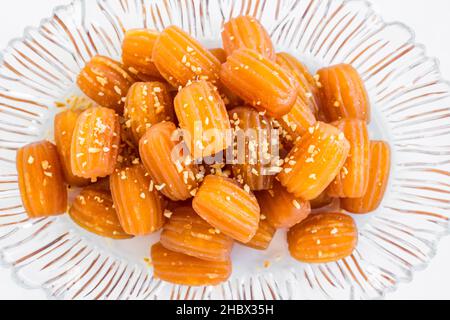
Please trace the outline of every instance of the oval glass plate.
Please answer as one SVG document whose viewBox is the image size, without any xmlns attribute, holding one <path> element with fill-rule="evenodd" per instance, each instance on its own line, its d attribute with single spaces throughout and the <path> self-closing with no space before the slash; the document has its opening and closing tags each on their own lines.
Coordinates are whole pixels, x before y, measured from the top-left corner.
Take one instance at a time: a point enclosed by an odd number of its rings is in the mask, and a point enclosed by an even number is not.
<svg viewBox="0 0 450 320">
<path fill-rule="evenodd" d="M 372 9 L 369 3 L 362 1 L 322 0 L 216 0 L 103 0 L 87 1 L 77 0 L 68 6 L 56 8 L 52 17 L 43 21 L 40 27 L 27 29 L 23 38 L 12 41 L 3 53 L 0 62 L 0 260 L 14 270 L 14 276 L 24 285 L 45 290 L 49 296 L 65 299 L 379 299 L 402 282 L 411 280 L 414 271 L 425 267 L 433 256 L 439 239 L 449 231 L 450 201 L 450 86 L 441 77 L 437 61 L 427 57 L 423 47 L 415 43 L 412 31 L 401 23 L 386 23 Z M 88 234 L 74 225 L 67 217 L 29 220 L 23 210 L 18 190 L 15 157 L 16 149 L 32 141 L 51 137 L 52 120 L 57 110 L 55 104 L 76 92 L 75 81 L 78 72 L 93 55 L 98 54 L 119 58 L 124 30 L 141 27 L 161 30 L 171 24 L 179 25 L 211 48 L 219 45 L 222 22 L 241 14 L 255 15 L 267 27 L 278 49 L 294 54 L 312 68 L 343 62 L 350 63 L 357 68 L 366 82 L 373 107 L 372 138 L 389 140 L 393 149 L 393 168 L 387 195 L 379 210 L 368 216 L 356 217 L 360 230 L 360 241 L 357 249 L 351 257 L 336 263 L 317 265 L 300 264 L 289 257 L 284 239 L 285 233 L 280 231 L 267 252 L 261 253 L 238 246 L 233 254 L 234 272 L 230 281 L 218 287 L 193 287 L 175 286 L 153 278 L 152 269 L 143 259 L 149 255 L 150 244 L 158 240 L 158 236 L 127 241 L 110 241 Z"/>
</svg>

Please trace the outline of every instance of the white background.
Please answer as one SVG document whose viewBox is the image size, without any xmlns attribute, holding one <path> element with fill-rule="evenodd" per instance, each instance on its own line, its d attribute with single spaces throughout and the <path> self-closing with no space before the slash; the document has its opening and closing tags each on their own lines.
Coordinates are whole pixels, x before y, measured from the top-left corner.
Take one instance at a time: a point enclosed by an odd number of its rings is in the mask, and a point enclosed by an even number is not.
<svg viewBox="0 0 450 320">
<path fill-rule="evenodd" d="M 441 61 L 442 72 L 445 78 L 450 80 L 450 0 L 372 0 L 375 8 L 388 21 L 397 21 L 404 22 L 415 30 L 418 42 L 423 44 L 427 47 L 429 55 L 438 57 Z M 450 238 L 446 238 L 440 244 L 438 254 L 427 269 L 416 274 L 412 283 L 401 285 L 397 291 L 388 295 L 387 299 L 450 299 Z M 10 39 L 21 36 L 23 29 L 28 25 L 36 26 L 42 18 L 50 16 L 53 7 L 68 3 L 70 0 L 2 0 L 0 4 L 0 48 L 4 48 Z M 38 290 L 26 290 L 15 284 L 8 269 L 0 267 L 0 299 L 44 299 L 45 295 Z"/>
</svg>

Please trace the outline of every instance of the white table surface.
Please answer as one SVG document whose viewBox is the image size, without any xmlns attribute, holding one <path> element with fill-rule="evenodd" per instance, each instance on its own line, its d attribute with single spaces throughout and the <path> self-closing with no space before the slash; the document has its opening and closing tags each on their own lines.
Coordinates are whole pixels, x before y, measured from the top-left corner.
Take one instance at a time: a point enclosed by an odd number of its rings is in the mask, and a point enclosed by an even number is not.
<svg viewBox="0 0 450 320">
<path fill-rule="evenodd" d="M 400 21 L 405 23 L 415 30 L 418 42 L 422 43 L 427 47 L 429 55 L 438 57 L 441 61 L 442 72 L 445 78 L 450 80 L 450 16 L 450 0 L 372 0 L 376 10 L 380 12 L 387 21 Z M 416 274 L 412 283 L 401 285 L 398 291 L 388 295 L 386 299 L 450 299 L 450 236 L 441 241 L 437 255 L 427 269 Z M 2 0 L 0 4 L 0 48 L 4 48 L 10 39 L 20 36 L 24 28 L 29 25 L 37 25 L 41 19 L 49 16 L 53 7 L 68 3 L 70 0 Z M 0 299 L 45 299 L 45 295 L 41 291 L 24 289 L 17 285 L 11 278 L 9 269 L 0 268 Z"/>
</svg>

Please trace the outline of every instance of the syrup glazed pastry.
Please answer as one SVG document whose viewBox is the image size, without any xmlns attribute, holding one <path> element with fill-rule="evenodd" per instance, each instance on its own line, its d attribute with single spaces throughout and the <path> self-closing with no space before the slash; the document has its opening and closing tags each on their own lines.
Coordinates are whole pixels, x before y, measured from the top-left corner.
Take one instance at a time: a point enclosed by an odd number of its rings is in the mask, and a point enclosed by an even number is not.
<svg viewBox="0 0 450 320">
<path fill-rule="evenodd" d="M 152 59 L 157 68 L 162 76 L 174 87 L 185 86 L 189 81 L 200 80 L 204 80 L 216 84 L 219 79 L 220 62 L 209 50 L 205 48 L 197 41 L 178 27 L 172 26 L 167 28 L 161 33 L 156 42 L 153 51 Z"/>
<path fill-rule="evenodd" d="M 110 176 L 110 186 L 115 208 L 118 214 L 119 219 L 123 228 L 129 235 L 140 236 L 151 234 L 161 229 L 164 223 L 164 212 L 166 203 L 161 194 L 154 188 L 150 188 L 152 181 L 142 164 L 137 164 L 127 167 L 117 169 L 115 173 Z"/>
<path fill-rule="evenodd" d="M 322 111 L 328 121 L 336 121 L 347 118 L 358 119 L 368 122 L 370 121 L 370 105 L 366 89 L 364 83 L 355 68 L 347 63 L 320 69 L 317 77 L 321 90 L 323 108 Z"/>
<path fill-rule="evenodd" d="M 311 110 L 309 106 L 299 97 L 290 112 L 278 120 L 279 124 L 283 128 L 282 137 L 285 143 L 289 145 L 294 145 L 302 136 L 306 134 L 309 128 L 314 126 L 317 122 L 316 118 L 314 114 Z"/>
<path fill-rule="evenodd" d="M 272 188 L 274 177 L 270 172 L 272 156 L 271 155 L 273 137 L 271 120 L 266 115 L 259 113 L 256 109 L 249 107 L 238 107 L 229 112 L 231 123 L 235 133 L 239 137 L 241 133 L 245 138 L 245 146 L 243 155 L 238 154 L 237 164 L 233 166 L 233 173 L 235 178 L 242 184 L 248 185 L 252 191 L 268 190 Z M 252 131 L 253 134 L 247 135 L 244 134 Z M 240 159 L 239 156 L 244 156 Z"/>
<path fill-rule="evenodd" d="M 297 197 L 307 200 L 312 200 L 318 197 L 330 184 L 336 177 L 343 167 L 347 159 L 350 149 L 350 145 L 345 136 L 341 131 L 331 125 L 320 122 L 315 126 L 310 128 L 308 132 L 292 150 L 290 154 L 287 156 L 283 170 L 278 177 L 282 185 L 287 188 L 288 192 L 292 193 Z"/>
<path fill-rule="evenodd" d="M 91 183 L 89 179 L 81 178 L 76 176 L 72 167 L 72 156 L 71 145 L 77 121 L 82 111 L 80 110 L 73 110 L 69 109 L 56 115 L 54 122 L 55 142 L 61 163 L 65 181 L 68 185 L 72 186 L 81 187 L 86 186 Z"/>
<path fill-rule="evenodd" d="M 169 221 L 164 227 L 161 237 L 161 244 L 166 248 L 173 251 L 184 254 L 204 260 L 211 261 L 229 261 L 233 245 L 233 240 L 229 237 L 221 233 L 218 229 L 214 228 L 199 216 L 193 209 L 192 205 L 176 208 L 170 215 Z"/>
<path fill-rule="evenodd" d="M 254 237 L 247 243 L 243 244 L 244 245 L 248 247 L 252 248 L 256 250 L 260 250 L 264 251 L 264 250 L 268 249 L 275 235 L 277 229 L 273 226 L 266 220 L 261 220 L 257 231 Z"/>
<path fill-rule="evenodd" d="M 106 177 L 113 173 L 117 163 L 120 141 L 120 125 L 118 115 L 111 109 L 100 107 L 93 107 L 83 112 L 79 117 L 77 121 L 72 139 L 71 150 L 71 164 L 73 172 L 78 177 L 95 180 L 98 178 Z"/>
<path fill-rule="evenodd" d="M 123 65 L 107 57 L 101 56 L 95 56 L 85 67 L 78 76 L 77 83 L 80 89 L 90 98 L 96 102 L 101 106 L 113 109 L 118 113 L 122 113 L 127 92 L 135 80 L 125 68 Z"/>
<path fill-rule="evenodd" d="M 321 213 L 310 217 L 291 229 L 288 234 L 289 249 L 293 257 L 298 260 L 307 263 L 326 263 L 340 260 L 351 255 L 355 248 L 357 243 L 358 237 L 356 225 L 352 218 L 349 216 L 338 213 Z"/>
<path fill-rule="evenodd" d="M 224 134 L 231 128 L 226 107 L 216 87 L 206 81 L 202 80 L 193 82 L 181 90 L 175 98 L 175 109 L 181 128 L 187 131 L 188 135 L 185 139 L 191 152 L 191 154 L 195 159 L 212 156 L 228 148 L 226 137 Z M 197 138 L 196 135 L 199 124 L 201 127 L 201 133 L 212 133 L 210 136 L 202 134 Z"/>
<path fill-rule="evenodd" d="M 151 253 L 151 258 L 154 270 L 154 276 L 162 280 L 176 284 L 191 286 L 214 286 L 226 281 L 230 277 L 232 270 L 231 260 L 221 261 L 208 261 L 200 259 L 187 255 L 168 250 L 159 243 L 152 246 Z"/>
<path fill-rule="evenodd" d="M 238 49 L 245 48 L 251 49 L 271 60 L 275 60 L 276 56 L 274 47 L 268 33 L 259 21 L 252 17 L 248 16 L 241 16 L 234 19 L 232 19 L 224 25 L 224 30 L 222 33 L 223 45 L 227 56 L 228 56 Z"/>
<path fill-rule="evenodd" d="M 228 58 L 226 63 L 222 65 L 220 76 L 222 83 L 230 90 L 235 93 L 247 103 L 260 111 L 267 112 L 267 115 L 277 118 L 279 118 L 289 113 L 293 107 L 297 99 L 299 86 L 290 72 L 281 67 L 274 62 L 266 58 L 257 52 L 250 49 L 240 49 L 235 51 Z"/>
<path fill-rule="evenodd" d="M 34 218 L 59 215 L 64 213 L 67 208 L 67 189 L 64 182 L 62 166 L 61 166 L 56 146 L 47 141 L 43 141 L 28 145 L 18 150 L 16 159 L 19 185 L 21 195 L 24 207 L 29 217 Z"/>
<path fill-rule="evenodd" d="M 311 206 L 309 202 L 296 197 L 285 189 L 280 183 L 276 181 L 271 190 L 260 192 L 256 195 L 261 208 L 261 213 L 267 220 L 269 224 L 279 229 L 286 228 L 290 228 L 307 218 L 311 211 Z"/>
<path fill-rule="evenodd" d="M 345 119 L 332 124 L 343 132 L 350 145 L 350 149 L 349 156 L 343 168 L 334 181 L 330 186 L 328 190 L 329 195 L 335 198 L 355 198 L 362 197 L 367 191 L 369 180 L 369 167 L 370 143 L 368 131 L 365 121 L 354 119 Z"/>
<path fill-rule="evenodd" d="M 98 236 L 119 240 L 141 237 L 151 245 L 149 234 L 161 241 L 151 247 L 152 277 L 174 284 L 192 286 L 214 286 L 227 281 L 232 274 L 232 266 L 245 263 L 232 256 L 234 246 L 256 255 L 273 247 L 275 235 L 287 232 L 286 244 L 292 257 L 302 263 L 312 264 L 334 262 L 352 255 L 357 245 L 358 231 L 354 220 L 344 212 L 364 214 L 375 211 L 381 205 L 388 183 L 391 163 L 389 144 L 382 141 L 370 141 L 367 126 L 370 116 L 370 103 L 363 80 L 352 65 L 325 66 L 315 75 L 296 57 L 276 50 L 265 27 L 252 16 L 239 16 L 225 22 L 222 36 L 223 48 L 206 48 L 189 34 L 174 25 L 162 30 L 137 29 L 126 30 L 122 48 L 122 63 L 105 56 L 94 56 L 79 73 L 77 83 L 84 95 L 73 99 L 69 107 L 55 117 L 55 146 L 47 140 L 27 145 L 17 151 L 17 172 L 23 206 L 30 219 L 60 215 L 67 211 L 74 223 Z"/>
<path fill-rule="evenodd" d="M 91 232 L 103 237 L 115 239 L 128 239 L 133 236 L 126 234 L 121 225 L 114 207 L 112 197 L 108 191 L 98 190 L 90 188 L 86 188 L 78 195 L 69 210 L 69 214 L 73 221 L 81 227 Z"/>
<path fill-rule="evenodd" d="M 170 88 L 165 83 L 159 82 L 140 82 L 133 85 L 128 92 L 125 106 L 124 115 L 126 122 L 126 127 L 131 130 L 133 138 L 137 145 L 142 137 L 151 126 L 164 121 L 175 121 L 175 118 L 173 106 L 173 101 L 170 94 Z"/>
<path fill-rule="evenodd" d="M 380 141 L 372 141 L 370 145 L 370 157 L 368 187 L 362 197 L 351 199 L 342 199 L 342 207 L 349 212 L 362 214 L 374 211 L 379 207 L 384 197 L 387 186 L 390 173 L 391 161 L 390 147 L 386 142 Z"/>
<path fill-rule="evenodd" d="M 162 78 L 156 66 L 152 60 L 153 50 L 160 33 L 156 31 L 145 29 L 134 29 L 126 32 L 122 48 L 122 60 L 126 69 L 140 79 L 140 80 L 145 81 L 149 79 L 162 79 Z"/>
<path fill-rule="evenodd" d="M 300 86 L 299 93 L 299 97 L 304 105 L 308 106 L 312 113 L 316 116 L 318 115 L 321 105 L 319 83 L 304 65 L 293 56 L 287 53 L 278 53 L 276 62 L 281 66 L 288 70 L 293 74 Z"/>
<path fill-rule="evenodd" d="M 154 187 L 170 199 L 174 201 L 183 201 L 191 198 L 195 195 L 195 191 L 197 187 L 196 174 L 196 169 L 191 160 L 187 159 L 174 162 L 172 158 L 172 150 L 176 147 L 176 143 L 172 138 L 177 129 L 174 123 L 168 122 L 162 122 L 149 129 L 140 142 L 139 150 L 143 163 L 154 183 Z"/>
<path fill-rule="evenodd" d="M 260 208 L 255 197 L 251 192 L 248 186 L 243 188 L 231 179 L 217 176 L 210 175 L 206 177 L 203 183 L 193 201 L 193 208 L 200 216 L 220 231 L 234 239 L 243 243 L 248 243 L 255 235 L 258 229 L 260 218 Z"/>
</svg>

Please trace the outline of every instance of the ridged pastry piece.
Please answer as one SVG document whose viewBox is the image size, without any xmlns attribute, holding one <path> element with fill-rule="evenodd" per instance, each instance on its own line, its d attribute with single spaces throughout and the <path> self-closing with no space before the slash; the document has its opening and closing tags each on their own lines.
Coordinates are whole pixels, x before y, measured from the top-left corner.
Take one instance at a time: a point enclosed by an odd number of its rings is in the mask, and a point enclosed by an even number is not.
<svg viewBox="0 0 450 320">
<path fill-rule="evenodd" d="M 175 121 L 175 116 L 173 106 L 173 101 L 170 92 L 170 88 L 165 84 L 161 82 L 138 82 L 133 85 L 128 92 L 125 106 L 124 115 L 125 119 L 127 120 L 126 125 L 131 131 L 134 141 L 137 143 L 151 126 L 163 121 Z"/>
<path fill-rule="evenodd" d="M 278 229 L 290 228 L 299 223 L 308 217 L 311 211 L 311 207 L 309 202 L 296 197 L 285 189 L 279 182 L 275 182 L 272 189 L 267 191 L 261 192 L 256 195 L 261 209 L 261 215 L 265 216 L 269 224 Z"/>
<path fill-rule="evenodd" d="M 358 234 L 356 225 L 353 219 L 349 216 L 338 213 L 322 213 L 320 214 L 312 215 L 301 223 L 292 228 L 288 233 L 288 237 L 289 251 L 294 258 L 305 263 L 328 263 L 338 261 L 351 255 L 356 247 L 358 240 Z"/>
<path fill-rule="evenodd" d="M 269 222 L 265 220 L 261 220 L 256 234 L 251 240 L 251 241 L 243 245 L 252 248 L 256 250 L 267 250 L 269 247 L 275 235 L 277 229 L 269 223 Z"/>
<path fill-rule="evenodd" d="M 118 115 L 111 109 L 100 107 L 93 107 L 85 111 L 79 116 L 74 131 L 71 148 L 71 163 L 73 172 L 76 176 L 93 180 L 105 177 L 113 173 L 116 166 L 119 151 L 120 141 L 120 125 Z"/>
<path fill-rule="evenodd" d="M 192 207 L 183 207 L 175 208 L 168 222 L 164 227 L 161 237 L 161 244 L 166 248 L 173 251 L 208 261 L 228 261 L 233 247 L 233 240 L 210 225 L 195 212 Z"/>
<path fill-rule="evenodd" d="M 288 144 L 293 144 L 297 141 L 307 132 L 310 127 L 314 126 L 317 122 L 316 118 L 314 114 L 309 107 L 302 102 L 300 98 L 298 98 L 294 106 L 290 112 L 278 120 L 279 123 L 285 132 L 284 137 Z"/>
<path fill-rule="evenodd" d="M 308 132 L 298 143 L 292 150 L 287 157 L 282 172 L 277 176 L 282 185 L 287 188 L 288 192 L 292 193 L 297 197 L 306 200 L 311 200 L 317 198 L 330 184 L 336 177 L 345 164 L 350 149 L 350 145 L 342 132 L 336 128 L 328 124 L 318 122 L 315 126 L 310 128 Z"/>
<path fill-rule="evenodd" d="M 260 111 L 266 111 L 268 115 L 276 118 L 280 118 L 290 112 L 294 105 L 297 99 L 299 86 L 290 72 L 255 51 L 248 49 L 240 49 L 235 51 L 228 58 L 226 63 L 222 65 L 220 75 L 221 83 L 240 97 L 248 104 L 254 107 Z"/>
<path fill-rule="evenodd" d="M 369 135 L 366 123 L 365 121 L 356 119 L 345 119 L 332 124 L 343 132 L 350 145 L 350 151 L 346 163 L 336 178 L 332 183 L 328 189 L 328 192 L 331 197 L 338 198 L 355 198 L 362 197 L 367 191 L 369 179 L 370 145 Z"/>
<path fill-rule="evenodd" d="M 227 107 L 234 107 L 242 104 L 242 100 L 239 97 L 226 87 L 219 81 L 217 84 L 218 89 L 221 97 Z M 221 64 L 225 63 L 227 59 L 227 55 L 224 49 L 220 48 L 216 48 L 214 49 L 210 49 L 210 52 L 219 60 Z"/>
<path fill-rule="evenodd" d="M 128 239 L 133 237 L 125 233 L 120 224 L 116 211 L 114 207 L 112 198 L 109 192 L 100 190 L 92 189 L 88 187 L 82 191 L 76 198 L 69 211 L 69 215 L 74 222 L 84 229 L 100 236 L 115 239 Z"/>
<path fill-rule="evenodd" d="M 193 201 L 193 207 L 196 212 L 211 225 L 219 230 L 223 233 L 240 242 L 247 243 L 254 237 L 259 227 L 260 215 L 260 208 L 255 197 L 251 192 L 248 186 L 243 188 L 234 181 L 228 178 L 210 175 L 205 178 Z"/>
<path fill-rule="evenodd" d="M 330 122 L 340 120 L 346 118 L 359 119 L 368 122 L 370 121 L 370 104 L 368 95 L 363 81 L 355 68 L 347 64 L 340 64 L 338 65 L 325 68 L 318 71 L 318 82 L 321 86 L 322 106 L 322 110 L 326 118 Z"/>
<path fill-rule="evenodd" d="M 73 173 L 71 159 L 72 159 L 71 148 L 72 139 L 77 121 L 81 111 L 69 109 L 56 115 L 54 121 L 54 134 L 55 142 L 61 163 L 65 181 L 69 186 L 83 187 L 90 184 L 90 180 L 78 177 Z"/>
<path fill-rule="evenodd" d="M 300 85 L 299 95 L 306 106 L 307 104 L 315 116 L 317 116 L 321 105 L 320 91 L 318 85 L 318 83 L 314 77 L 306 67 L 297 59 L 293 56 L 287 53 L 277 53 L 277 63 L 288 70 L 290 70 Z"/>
<path fill-rule="evenodd" d="M 241 150 L 237 150 L 237 164 L 233 165 L 233 171 L 234 177 L 243 184 L 247 184 L 253 191 L 267 190 L 272 187 L 274 176 L 270 171 L 272 164 L 272 142 L 275 137 L 272 136 L 272 127 L 271 120 L 266 116 L 261 114 L 253 108 L 249 107 L 239 107 L 230 111 L 229 114 L 235 135 L 245 137 L 245 145 Z M 244 141 L 238 138 L 238 144 Z M 236 148 L 235 149 L 239 148 L 239 144 Z"/>
<path fill-rule="evenodd" d="M 389 143 L 382 141 L 371 141 L 370 147 L 369 181 L 367 191 L 361 198 L 351 199 L 342 199 L 341 203 L 342 208 L 352 213 L 358 213 L 360 214 L 369 213 L 376 210 L 380 205 L 383 199 L 388 183 L 391 165 L 391 153 Z"/>
<path fill-rule="evenodd" d="M 160 230 L 164 224 L 165 220 L 163 216 L 165 208 L 165 201 L 163 197 L 155 188 L 151 188 L 151 179 L 142 164 L 137 164 L 125 168 L 117 169 L 115 173 L 110 176 L 110 181 L 111 191 L 115 206 L 121 226 L 127 234 L 138 236 L 148 235 Z"/>
<path fill-rule="evenodd" d="M 104 56 L 96 56 L 89 62 L 88 62 L 79 75 L 77 79 L 77 83 L 80 89 L 90 98 L 100 105 L 104 107 L 110 108 L 121 114 L 123 110 L 126 95 L 130 87 L 135 81 L 134 77 L 124 68 L 122 64 Z"/>
<path fill-rule="evenodd" d="M 213 286 L 218 285 L 228 280 L 232 272 L 232 265 L 230 260 L 217 262 L 203 260 L 179 253 L 171 251 L 165 248 L 159 243 L 152 246 L 151 253 L 151 258 L 154 271 L 154 277 L 173 284 L 192 286 Z"/>
<path fill-rule="evenodd" d="M 18 175 L 19 188 L 23 205 L 27 214 L 31 218 L 36 218 L 60 215 L 66 212 L 67 208 L 67 189 L 64 181 L 62 168 L 56 146 L 47 141 L 41 141 L 24 146 L 17 151 L 16 164 Z"/>
<path fill-rule="evenodd" d="M 158 70 L 152 60 L 152 57 L 154 46 L 160 34 L 158 31 L 146 29 L 134 29 L 132 30 L 128 30 L 125 35 L 122 46 L 122 60 L 125 67 L 130 72 L 135 75 L 140 79 L 151 78 L 157 79 L 162 78 Z"/>
<path fill-rule="evenodd" d="M 173 87 L 186 86 L 190 81 L 199 80 L 205 80 L 214 83 L 219 79 L 220 63 L 218 59 L 207 49 L 202 46 L 198 41 L 194 39 L 188 34 L 176 26 L 171 26 L 162 31 L 155 44 L 152 59 L 160 73 Z"/>
<path fill-rule="evenodd" d="M 179 121 L 180 127 L 186 131 L 186 135 L 183 137 L 187 144 L 194 159 L 198 159 L 214 155 L 224 150 L 229 147 L 229 143 L 226 138 L 226 133 L 231 127 L 226 107 L 216 87 L 205 81 L 195 81 L 181 90 L 176 97 L 174 102 L 176 115 Z"/>
<path fill-rule="evenodd" d="M 140 155 L 143 163 L 155 185 L 154 187 L 164 195 L 174 201 L 183 201 L 191 198 L 195 195 L 195 191 L 197 187 L 196 174 L 196 169 L 192 162 L 189 158 L 183 159 L 172 159 L 172 154 L 178 143 L 174 141 L 173 136 L 176 132 L 177 128 L 172 122 L 163 122 L 151 127 L 141 139 L 139 146 Z"/>
<path fill-rule="evenodd" d="M 268 33 L 264 27 L 256 18 L 249 16 L 239 16 L 225 23 L 222 35 L 223 46 L 226 52 L 227 56 L 231 55 L 236 50 L 244 48 L 252 49 L 270 60 L 274 61 L 276 57 L 274 46 Z"/>
</svg>

